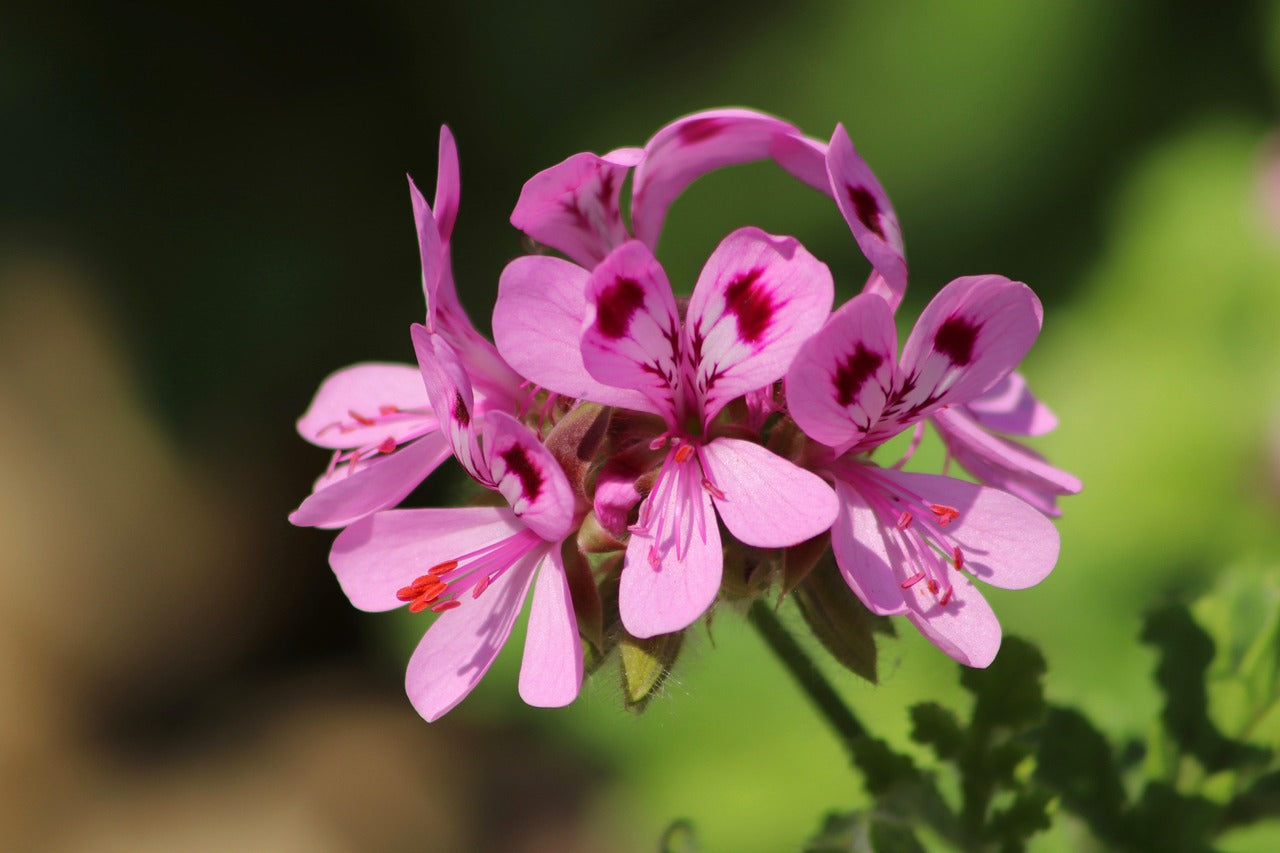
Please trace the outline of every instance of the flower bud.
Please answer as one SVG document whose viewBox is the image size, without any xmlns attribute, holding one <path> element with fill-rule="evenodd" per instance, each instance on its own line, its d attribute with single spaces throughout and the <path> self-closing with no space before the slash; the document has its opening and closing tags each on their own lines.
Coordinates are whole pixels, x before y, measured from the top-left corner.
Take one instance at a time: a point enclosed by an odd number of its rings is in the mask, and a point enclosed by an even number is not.
<svg viewBox="0 0 1280 853">
<path fill-rule="evenodd" d="M 643 711 L 654 694 L 666 680 L 679 652 L 683 639 L 683 631 L 641 639 L 624 634 L 619 641 L 621 682 L 626 709 L 639 713 Z"/>
</svg>

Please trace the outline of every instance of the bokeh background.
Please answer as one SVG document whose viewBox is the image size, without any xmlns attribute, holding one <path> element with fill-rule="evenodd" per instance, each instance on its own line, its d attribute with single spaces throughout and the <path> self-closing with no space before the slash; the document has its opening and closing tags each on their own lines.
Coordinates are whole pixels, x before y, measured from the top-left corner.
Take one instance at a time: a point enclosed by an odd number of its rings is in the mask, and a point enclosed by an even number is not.
<svg viewBox="0 0 1280 853">
<path fill-rule="evenodd" d="M 305 850 L 646 851 L 675 817 L 691 818 L 708 851 L 794 850 L 827 810 L 861 803 L 861 782 L 830 735 L 742 619 L 728 607 L 692 633 L 663 696 L 640 718 L 622 711 L 616 672 L 602 671 L 570 710 L 537 712 L 519 705 L 510 653 L 461 708 L 428 727 L 402 698 L 402 667 L 424 621 L 352 611 L 326 568 L 330 534 L 285 523 L 327 458 L 295 436 L 292 425 L 327 372 L 358 360 L 412 360 L 407 329 L 423 312 L 405 171 L 431 191 L 439 124 L 448 122 L 460 143 L 464 197 L 453 248 L 463 301 L 484 328 L 501 267 L 524 250 L 507 218 L 525 178 L 573 153 L 641 143 L 664 122 L 695 109 L 738 104 L 773 112 L 824 138 L 841 121 L 892 197 L 907 237 L 913 314 L 949 278 L 992 271 L 1029 282 L 1046 302 L 1046 326 L 1025 370 L 1063 425 L 1038 446 L 1086 482 L 1084 494 L 1064 501 L 1062 561 L 1041 587 L 993 597 L 1005 627 L 1044 648 L 1050 699 L 1084 708 L 1115 738 L 1141 738 L 1158 712 L 1150 650 L 1136 641 L 1141 612 L 1164 597 L 1206 590 L 1225 567 L 1262 572 L 1280 560 L 1280 3 L 764 2 L 516 3 L 57 2 L 0 5 L 0 660 L 0 841 L 6 850 Z M 828 200 L 760 164 L 703 178 L 674 206 L 658 256 L 686 291 L 717 239 L 742 223 L 799 236 L 853 294 L 866 265 Z M 909 704 L 926 697 L 963 705 L 954 665 L 906 628 L 881 644 L 881 685 L 830 672 L 869 726 L 903 743 Z M 1087 842 L 1068 824 L 1036 845 L 1075 850 Z M 448 500 L 449 476 L 416 501 Z"/>
</svg>

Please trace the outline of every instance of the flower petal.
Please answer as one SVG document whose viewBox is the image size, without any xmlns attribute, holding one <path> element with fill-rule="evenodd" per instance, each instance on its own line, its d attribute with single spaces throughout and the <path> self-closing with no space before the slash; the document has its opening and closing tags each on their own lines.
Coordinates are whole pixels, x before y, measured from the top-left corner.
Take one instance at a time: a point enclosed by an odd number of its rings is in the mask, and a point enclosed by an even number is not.
<svg viewBox="0 0 1280 853">
<path fill-rule="evenodd" d="M 833 314 L 820 331 L 801 346 L 784 380 L 788 408 L 797 425 L 811 438 L 832 447 L 844 447 L 858 440 L 878 422 L 893 386 L 897 343 L 892 311 L 886 302 L 876 295 L 864 293 L 853 298 Z"/>
<path fill-rule="evenodd" d="M 721 167 L 772 157 L 785 169 L 821 190 L 826 190 L 827 181 L 816 173 L 814 159 L 815 147 L 794 140 L 804 139 L 796 127 L 772 116 L 745 109 L 723 109 L 697 113 L 677 120 L 658 131 L 645 146 L 643 160 L 637 168 L 633 182 L 632 225 L 636 237 L 651 247 L 655 247 L 669 206 L 686 187 L 699 177 Z"/>
<path fill-rule="evenodd" d="M 550 452 L 527 427 L 506 413 L 494 411 L 487 414 L 484 420 L 484 449 L 486 464 L 497 490 L 505 497 L 515 513 L 527 527 L 548 541 L 558 541 L 567 535 L 572 526 L 575 504 L 574 494 L 562 469 Z"/>
<path fill-rule="evenodd" d="M 561 707 L 569 704 L 578 696 L 583 678 L 583 651 L 566 574 L 558 547 L 552 547 L 540 566 L 534 588 L 519 680 L 519 694 L 527 704 L 537 707 Z"/>
<path fill-rule="evenodd" d="M 896 215 L 886 193 L 867 165 L 857 153 L 843 125 L 838 124 L 827 149 L 827 167 L 835 200 L 858 245 L 888 288 L 890 306 L 896 309 L 907 287 L 907 268 L 901 231 Z"/>
<path fill-rule="evenodd" d="M 1033 395 L 1024 377 L 1014 370 L 982 394 L 966 404 L 969 414 L 985 428 L 1013 435 L 1034 436 L 1046 434 L 1056 428 L 1058 421 L 1053 412 Z"/>
<path fill-rule="evenodd" d="M 414 365 L 362 363 L 335 372 L 323 380 L 307 410 L 298 421 L 297 428 L 303 438 L 321 447 L 340 449 L 378 445 L 388 438 L 398 441 L 410 435 L 429 430 L 434 419 L 420 373 Z"/>
<path fill-rule="evenodd" d="M 587 305 L 581 341 L 581 351 L 587 371 L 598 381 L 619 388 L 637 389 L 650 401 L 642 410 L 663 415 L 671 424 L 677 419 L 677 398 L 680 364 L 679 342 L 681 326 L 674 296 L 666 274 L 649 249 L 638 241 L 630 241 L 612 252 L 593 272 L 586 288 Z"/>
<path fill-rule="evenodd" d="M 1060 542 L 1057 527 L 1040 512 L 1025 502 L 1003 491 L 940 475 L 901 472 L 893 469 L 877 469 L 877 474 L 919 497 L 925 502 L 954 508 L 959 514 L 945 529 L 946 535 L 960 546 L 963 553 L 965 571 L 983 582 L 1007 589 L 1023 589 L 1037 584 L 1051 572 L 1057 562 Z"/>
<path fill-rule="evenodd" d="M 499 352 L 518 372 L 539 386 L 569 397 L 585 399 L 612 406 L 652 411 L 653 406 L 643 394 L 629 388 L 618 388 L 599 382 L 586 370 L 581 353 L 582 326 L 587 310 L 585 291 L 591 274 L 582 267 L 562 259 L 538 256 L 526 256 L 514 260 L 502 271 L 493 319 L 493 329 Z"/>
<path fill-rule="evenodd" d="M 629 238 L 621 213 L 619 199 L 622 184 L 631 168 L 641 155 L 640 149 L 625 149 L 602 157 L 586 152 L 575 155 L 539 173 L 526 182 L 511 217 L 512 224 L 536 240 L 560 251 L 584 267 L 591 268 Z"/>
<path fill-rule="evenodd" d="M 485 593 L 477 599 L 466 600 L 457 608 L 441 614 L 431 626 L 411 657 L 406 674 L 406 691 L 417 712 L 430 723 L 454 707 L 468 695 L 487 671 L 508 638 L 521 609 L 534 575 L 534 568 L 545 552 L 540 549 L 528 555 L 494 581 Z"/>
<path fill-rule="evenodd" d="M 842 576 L 859 598 L 872 612 L 884 615 L 901 614 L 908 611 L 904 591 L 900 584 L 908 574 L 904 569 L 905 559 L 900 545 L 880 523 L 875 513 L 852 485 L 838 479 L 834 485 L 839 504 L 838 516 L 831 530 L 833 553 Z"/>
<path fill-rule="evenodd" d="M 423 288 L 427 308 L 426 325 L 429 330 L 436 331 L 436 315 L 439 310 L 441 273 L 449 264 L 440 234 L 440 230 L 432 211 L 410 175 L 408 179 L 411 199 L 419 245 Z"/>
<path fill-rule="evenodd" d="M 970 667 L 985 668 L 994 660 L 1001 644 L 1002 632 L 998 619 L 981 593 L 967 578 L 955 576 L 949 602 L 944 606 L 920 584 L 908 591 L 907 598 L 910 609 L 908 616 L 912 622 L 934 645 L 957 661 Z"/>
<path fill-rule="evenodd" d="M 294 525 L 327 528 L 339 528 L 350 524 L 370 514 L 397 505 L 449 456 L 450 450 L 447 440 L 440 432 L 421 437 L 391 454 L 360 461 L 355 471 L 324 484 L 303 501 L 288 518 Z"/>
<path fill-rule="evenodd" d="M 720 243 L 705 265 L 690 300 L 685 326 L 685 348 L 693 373 L 692 392 L 704 401 L 704 422 L 708 422 L 728 401 L 782 379 L 801 345 L 821 328 L 832 310 L 833 284 L 829 269 L 807 252 L 795 238 L 772 236 L 752 226 L 734 231 Z"/>
<path fill-rule="evenodd" d="M 829 529 L 838 514 L 836 496 L 831 487 L 817 475 L 799 467 L 757 444 L 743 440 L 721 437 L 700 448 L 700 456 L 705 474 L 723 498 L 712 492 L 713 502 L 726 527 L 740 541 L 747 545 L 768 548 L 786 547 L 811 538 Z"/>
<path fill-rule="evenodd" d="M 483 484 L 492 487 L 493 481 L 481 453 L 473 421 L 477 416 L 476 403 L 468 375 L 459 362 L 456 353 L 443 337 L 429 332 L 422 325 L 414 324 L 411 328 L 411 334 L 424 384 L 442 430 L 455 456 L 469 474 Z"/>
<path fill-rule="evenodd" d="M 346 528 L 335 540 L 330 555 L 330 564 L 342 588 L 355 607 L 368 611 L 384 611 L 405 605 L 396 593 L 435 566 L 453 560 L 519 533 L 524 527 L 509 509 L 502 507 L 464 507 L 466 508 L 391 510 L 377 513 Z"/>
<path fill-rule="evenodd" d="M 446 125 L 442 125 L 440 134 L 436 191 L 433 208 L 440 240 L 446 245 L 450 241 L 457 215 L 460 202 L 460 174 L 456 144 L 451 131 Z"/>
</svg>

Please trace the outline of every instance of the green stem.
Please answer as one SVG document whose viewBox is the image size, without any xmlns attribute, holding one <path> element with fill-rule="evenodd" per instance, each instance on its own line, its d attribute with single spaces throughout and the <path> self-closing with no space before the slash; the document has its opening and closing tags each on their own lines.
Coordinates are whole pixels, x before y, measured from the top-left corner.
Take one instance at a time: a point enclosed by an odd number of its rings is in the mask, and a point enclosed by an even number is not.
<svg viewBox="0 0 1280 853">
<path fill-rule="evenodd" d="M 787 669 L 823 717 L 852 754 L 857 740 L 867 734 L 866 730 L 816 665 L 782 624 L 773 609 L 762 600 L 758 599 L 749 608 L 748 619 L 761 635 L 771 650 Z"/>
</svg>

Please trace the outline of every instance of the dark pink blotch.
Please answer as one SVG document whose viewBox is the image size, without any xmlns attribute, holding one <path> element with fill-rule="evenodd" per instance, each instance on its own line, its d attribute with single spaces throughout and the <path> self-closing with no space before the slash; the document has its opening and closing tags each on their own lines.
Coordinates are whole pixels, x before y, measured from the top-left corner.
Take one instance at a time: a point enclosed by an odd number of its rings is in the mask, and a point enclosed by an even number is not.
<svg viewBox="0 0 1280 853">
<path fill-rule="evenodd" d="M 605 336 L 616 340 L 627 334 L 632 316 L 644 304 L 644 290 L 635 280 L 620 278 L 604 289 L 598 301 L 596 322 L 600 330 Z"/>
<path fill-rule="evenodd" d="M 884 359 L 883 355 L 868 350 L 859 342 L 854 353 L 846 358 L 843 364 L 839 366 L 833 379 L 839 405 L 845 407 L 854 402 L 863 385 L 881 365 Z"/>
<path fill-rule="evenodd" d="M 849 185 L 846 188 L 849 200 L 854 209 L 855 215 L 862 224 L 878 236 L 881 240 L 887 239 L 880 223 L 880 208 L 873 194 L 865 187 Z"/>
<path fill-rule="evenodd" d="M 681 142 L 687 145 L 693 145 L 714 137 L 722 131 L 724 124 L 721 120 L 714 118 L 702 118 L 689 121 L 680 127 L 678 133 Z"/>
<path fill-rule="evenodd" d="M 954 316 L 947 319 L 938 329 L 934 337 L 934 348 L 946 356 L 955 366 L 965 366 L 972 360 L 975 341 L 980 327 L 960 316 Z"/>
<path fill-rule="evenodd" d="M 454 418 L 461 426 L 466 427 L 471 423 L 471 415 L 461 394 L 456 394 L 453 409 L 453 414 Z"/>
<path fill-rule="evenodd" d="M 519 445 L 514 445 L 501 453 L 500 456 L 506 465 L 508 472 L 513 473 L 519 478 L 523 495 L 530 502 L 535 501 L 542 491 L 542 476 L 536 467 L 532 463 L 523 447 Z"/>
<path fill-rule="evenodd" d="M 764 270 L 760 268 L 756 268 L 746 273 L 741 274 L 730 283 L 725 291 L 726 309 L 735 315 L 740 338 L 749 343 L 755 343 L 761 338 L 768 327 L 775 309 L 772 296 L 761 280 Z"/>
</svg>

